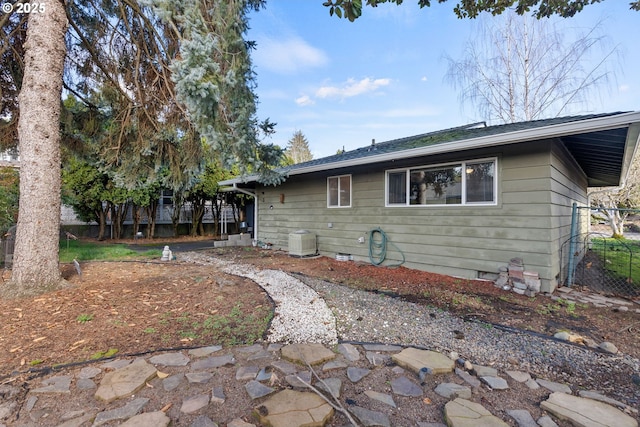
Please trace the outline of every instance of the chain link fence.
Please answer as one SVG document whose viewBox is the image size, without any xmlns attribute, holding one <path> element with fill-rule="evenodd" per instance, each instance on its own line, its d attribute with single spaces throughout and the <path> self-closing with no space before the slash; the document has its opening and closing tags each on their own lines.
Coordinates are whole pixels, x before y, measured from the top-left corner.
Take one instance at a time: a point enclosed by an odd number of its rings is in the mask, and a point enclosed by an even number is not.
<svg viewBox="0 0 640 427">
<path fill-rule="evenodd" d="M 561 275 L 565 280 L 565 286 L 582 286 L 609 295 L 628 297 L 635 297 L 640 295 L 640 210 L 619 210 L 625 219 L 622 228 L 617 229 L 618 233 L 622 230 L 622 237 L 614 238 L 614 229 L 611 225 L 607 216 L 600 210 L 588 207 L 580 207 L 574 217 L 573 236 L 562 244 L 561 251 L 562 265 L 565 270 Z"/>
</svg>

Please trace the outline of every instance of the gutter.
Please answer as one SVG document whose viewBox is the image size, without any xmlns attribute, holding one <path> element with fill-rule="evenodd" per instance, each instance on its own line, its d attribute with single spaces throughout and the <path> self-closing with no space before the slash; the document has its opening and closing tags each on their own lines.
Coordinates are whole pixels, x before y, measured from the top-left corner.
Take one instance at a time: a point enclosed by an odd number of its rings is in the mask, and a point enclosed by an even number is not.
<svg viewBox="0 0 640 427">
<path fill-rule="evenodd" d="M 447 152 L 475 149 L 556 137 L 628 127 L 637 132 L 640 127 L 640 112 L 630 112 L 615 115 L 546 126 L 538 128 L 515 131 L 494 135 L 489 135 L 471 139 L 453 141 L 426 147 L 422 147 L 406 150 L 329 163 L 297 168 L 288 171 L 288 175 L 298 175 L 315 172 L 407 158 L 419 156 L 439 154 Z M 235 185 L 239 183 L 255 182 L 259 179 L 259 175 L 249 175 L 219 182 L 220 185 Z M 628 137 L 627 143 L 631 142 Z"/>
</svg>

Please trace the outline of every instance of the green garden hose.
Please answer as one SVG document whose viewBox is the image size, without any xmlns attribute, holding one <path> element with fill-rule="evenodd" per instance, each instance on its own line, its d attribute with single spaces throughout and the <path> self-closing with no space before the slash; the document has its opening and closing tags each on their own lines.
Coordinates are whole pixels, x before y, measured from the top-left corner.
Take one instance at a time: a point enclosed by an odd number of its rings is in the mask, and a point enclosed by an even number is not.
<svg viewBox="0 0 640 427">
<path fill-rule="evenodd" d="M 387 266 L 401 266 L 405 261 L 405 257 L 402 251 L 394 243 L 389 241 L 386 234 L 382 229 L 378 227 L 369 231 L 369 258 L 372 264 L 378 266 L 382 264 L 385 260 L 387 255 L 387 245 L 390 244 L 400 253 L 402 260 L 398 263 L 392 264 Z"/>
</svg>

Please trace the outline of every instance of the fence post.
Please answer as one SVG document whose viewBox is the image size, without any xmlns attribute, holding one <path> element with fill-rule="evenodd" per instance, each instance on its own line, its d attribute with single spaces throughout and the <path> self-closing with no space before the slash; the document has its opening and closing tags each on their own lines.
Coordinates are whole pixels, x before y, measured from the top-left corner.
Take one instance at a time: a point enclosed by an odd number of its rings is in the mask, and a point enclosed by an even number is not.
<svg viewBox="0 0 640 427">
<path fill-rule="evenodd" d="M 568 263 L 568 269 L 567 286 L 570 287 L 572 286 L 574 278 L 575 258 L 576 242 L 575 242 L 577 222 L 577 214 L 578 210 L 577 203 L 573 201 L 572 208 L 572 214 L 570 232 L 569 258 Z"/>
</svg>

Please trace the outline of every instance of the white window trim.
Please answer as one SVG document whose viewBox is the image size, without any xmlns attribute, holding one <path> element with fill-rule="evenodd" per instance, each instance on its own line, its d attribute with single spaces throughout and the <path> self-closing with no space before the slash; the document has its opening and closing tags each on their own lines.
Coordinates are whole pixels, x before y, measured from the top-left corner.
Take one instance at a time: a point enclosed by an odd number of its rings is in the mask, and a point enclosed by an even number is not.
<svg viewBox="0 0 640 427">
<path fill-rule="evenodd" d="M 452 208 L 456 207 L 479 206 L 494 206 L 498 205 L 498 157 L 488 157 L 490 158 L 471 159 L 462 161 L 434 164 L 420 165 L 394 169 L 385 170 L 385 192 L 384 196 L 385 202 L 385 207 L 400 207 L 421 208 L 444 207 Z M 410 170 L 424 168 L 434 168 L 450 166 L 456 165 L 461 165 L 463 171 L 462 176 L 463 176 L 461 189 L 463 202 L 459 204 L 428 204 L 426 205 L 418 204 L 411 205 L 408 195 L 410 190 Z M 466 164 L 484 163 L 483 162 L 494 162 L 494 178 L 493 187 L 494 200 L 490 202 L 466 202 Z M 405 171 L 406 186 L 405 187 L 407 192 L 405 203 L 389 203 L 389 173 Z"/>
<path fill-rule="evenodd" d="M 342 175 L 339 175 L 327 177 L 327 208 L 351 208 L 352 204 L 353 186 L 353 180 L 351 174 L 346 174 Z M 340 178 L 344 177 L 349 177 L 350 186 L 349 195 L 349 205 L 340 205 Z M 338 182 L 338 205 L 330 205 L 330 189 L 329 180 L 335 178 Z"/>
</svg>

